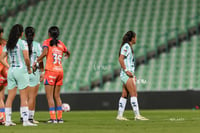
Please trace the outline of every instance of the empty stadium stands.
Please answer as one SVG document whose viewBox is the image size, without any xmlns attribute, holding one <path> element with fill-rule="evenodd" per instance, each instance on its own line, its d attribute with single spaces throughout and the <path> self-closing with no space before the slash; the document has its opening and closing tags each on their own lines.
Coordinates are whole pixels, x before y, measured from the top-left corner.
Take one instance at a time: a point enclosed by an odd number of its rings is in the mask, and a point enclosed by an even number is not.
<svg viewBox="0 0 200 133">
<path fill-rule="evenodd" d="M 49 0 L 47 1 L 41 1 L 35 6 L 29 7 L 26 11 L 20 12 L 14 17 L 9 17 L 4 23 L 0 23 L 5 29 L 5 37 L 7 37 L 10 29 L 14 23 L 20 23 L 25 26 L 34 26 L 36 29 L 36 35 L 35 40 L 41 42 L 48 37 L 47 31 L 50 26 L 55 25 L 59 26 L 61 33 L 60 39 L 66 44 L 71 53 L 71 57 L 63 62 L 65 73 L 63 92 L 74 91 L 78 91 L 81 86 L 90 86 L 91 82 L 102 78 L 102 76 L 108 73 L 112 73 L 114 69 L 118 69 L 120 67 L 118 63 L 118 53 L 122 38 L 125 32 L 129 30 L 134 30 L 137 34 L 137 43 L 134 47 L 136 57 L 144 55 L 147 51 L 156 50 L 156 47 L 166 42 L 166 38 L 162 34 L 168 33 L 168 39 L 175 38 L 178 34 L 186 32 L 187 28 L 194 26 L 199 22 L 200 18 L 196 17 L 199 12 L 200 6 L 200 2 L 197 0 L 135 0 L 128 1 L 114 0 L 85 0 L 81 1 L 77 0 Z M 183 82 L 187 79 L 184 73 L 187 69 L 176 65 L 183 63 L 178 57 L 182 56 L 183 52 L 181 50 L 186 52 L 189 48 L 182 49 L 189 45 L 183 45 L 179 48 L 175 48 L 169 52 L 171 54 L 162 54 L 159 59 L 150 60 L 148 65 L 141 65 L 136 72 L 138 79 L 146 79 L 147 84 L 140 84 L 139 87 L 141 90 L 157 90 L 161 89 L 166 90 L 172 88 L 177 89 L 186 88 L 192 88 L 192 85 L 196 84 L 197 89 L 199 86 L 193 81 L 187 84 Z M 107 82 L 102 89 L 103 90 L 108 90 L 117 91 L 120 85 L 118 77 L 114 83 Z M 193 48 L 193 42 L 186 42 L 190 43 L 190 49 Z M 173 72 L 180 72 L 180 75 L 176 74 L 172 75 Z M 172 63 L 177 69 L 172 69 Z M 162 71 L 156 71 L 160 66 Z M 188 60 L 195 64 L 191 58 Z M 96 88 L 93 90 L 102 90 L 100 88 Z M 41 88 L 40 92 L 45 92 Z M 169 70 L 171 74 L 168 75 Z"/>
</svg>

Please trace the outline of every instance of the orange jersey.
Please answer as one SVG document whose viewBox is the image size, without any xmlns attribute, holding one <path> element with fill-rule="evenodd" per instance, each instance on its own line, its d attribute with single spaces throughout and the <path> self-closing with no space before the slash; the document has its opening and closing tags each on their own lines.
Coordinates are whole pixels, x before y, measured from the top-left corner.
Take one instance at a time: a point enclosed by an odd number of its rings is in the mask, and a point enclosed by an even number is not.
<svg viewBox="0 0 200 133">
<path fill-rule="evenodd" d="M 50 46 L 50 42 L 52 39 L 50 38 L 46 40 L 45 40 L 43 44 L 43 48 L 46 47 L 48 48 L 48 52 L 46 58 L 46 63 L 45 70 L 57 72 L 63 72 L 62 61 L 63 53 L 67 52 L 67 48 L 64 44 L 64 43 L 59 40 L 59 44 L 58 42 L 57 46 Z"/>
<path fill-rule="evenodd" d="M 6 44 L 6 42 L 0 45 L 0 56 L 2 52 L 4 47 Z M 2 71 L 2 70 L 4 67 L 5 66 L 0 63 L 0 71 Z M 6 58 L 6 60 L 7 60 L 7 59 Z"/>
</svg>

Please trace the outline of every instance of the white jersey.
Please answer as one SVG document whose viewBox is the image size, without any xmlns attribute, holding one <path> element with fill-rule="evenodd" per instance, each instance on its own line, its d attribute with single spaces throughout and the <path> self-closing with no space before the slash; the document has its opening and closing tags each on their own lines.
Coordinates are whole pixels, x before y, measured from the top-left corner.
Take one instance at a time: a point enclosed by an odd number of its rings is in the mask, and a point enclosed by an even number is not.
<svg viewBox="0 0 200 133">
<path fill-rule="evenodd" d="M 134 54 L 132 52 L 131 46 L 127 43 L 126 43 L 122 46 L 120 54 L 124 55 L 125 56 L 124 60 L 124 64 L 125 64 L 127 70 L 133 73 L 134 73 L 135 69 L 135 65 Z M 121 68 L 121 73 L 123 71 L 124 72 L 123 68 L 122 70 Z"/>
<path fill-rule="evenodd" d="M 40 43 L 39 43 L 35 41 L 33 41 L 32 44 L 32 54 L 30 58 L 30 61 L 31 67 L 37 58 L 38 57 L 40 56 L 42 52 L 42 47 L 41 49 Z"/>
<path fill-rule="evenodd" d="M 14 49 L 7 51 L 6 46 L 4 47 L 3 51 L 8 53 L 9 60 L 10 64 L 10 68 L 11 67 L 26 68 L 26 66 L 23 54 L 23 50 L 29 51 L 28 50 L 28 46 L 26 42 L 26 41 L 19 39 Z"/>
</svg>

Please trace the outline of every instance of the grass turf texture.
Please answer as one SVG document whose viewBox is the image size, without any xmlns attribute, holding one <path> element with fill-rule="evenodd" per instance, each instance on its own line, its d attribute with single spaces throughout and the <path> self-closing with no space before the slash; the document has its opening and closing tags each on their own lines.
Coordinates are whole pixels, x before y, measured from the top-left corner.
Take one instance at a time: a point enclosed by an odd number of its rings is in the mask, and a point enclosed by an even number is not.
<svg viewBox="0 0 200 133">
<path fill-rule="evenodd" d="M 12 117 L 13 121 L 17 123 L 17 126 L 10 127 L 0 126 L 0 133 L 9 133 L 7 132 L 14 133 L 128 133 L 158 133 L 200 133 L 200 110 L 141 110 L 141 114 L 150 119 L 149 121 L 133 121 L 133 115 L 132 111 L 125 111 L 124 116 L 131 120 L 129 121 L 119 121 L 115 119 L 116 117 L 117 111 L 79 111 L 63 112 L 63 119 L 66 121 L 62 124 L 48 124 L 44 123 L 49 117 L 48 112 L 36 112 L 35 119 L 40 121 L 37 127 L 23 127 L 19 120 L 19 112 L 13 112 Z"/>
</svg>

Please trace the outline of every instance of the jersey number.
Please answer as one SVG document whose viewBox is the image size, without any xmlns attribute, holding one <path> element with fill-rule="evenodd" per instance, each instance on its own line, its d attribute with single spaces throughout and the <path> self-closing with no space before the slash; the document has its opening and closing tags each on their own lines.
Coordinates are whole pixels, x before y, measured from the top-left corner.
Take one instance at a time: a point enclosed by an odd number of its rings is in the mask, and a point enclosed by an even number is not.
<svg viewBox="0 0 200 133">
<path fill-rule="evenodd" d="M 53 58 L 54 60 L 53 64 L 61 64 L 61 62 L 62 56 L 57 54 L 53 54 Z"/>
</svg>

